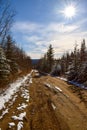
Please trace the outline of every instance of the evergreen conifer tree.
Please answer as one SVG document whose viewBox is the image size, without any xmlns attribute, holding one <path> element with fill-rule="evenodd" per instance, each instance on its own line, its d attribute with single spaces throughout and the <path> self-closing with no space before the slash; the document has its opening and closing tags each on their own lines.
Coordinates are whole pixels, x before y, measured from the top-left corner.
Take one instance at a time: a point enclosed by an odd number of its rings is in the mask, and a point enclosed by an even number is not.
<svg viewBox="0 0 87 130">
<path fill-rule="evenodd" d="M 10 35 L 7 37 L 6 45 L 5 43 L 5 48 L 6 58 L 7 58 L 11 68 L 11 73 L 15 73 L 19 71 L 19 68 L 17 62 L 16 64 L 17 55 L 16 57 L 16 52 L 15 51 L 16 47 L 13 40 L 12 39 Z"/>
<path fill-rule="evenodd" d="M 3 49 L 0 47 L 0 79 L 1 83 L 3 80 L 7 80 L 10 73 L 10 67 L 8 63 L 7 64 L 7 60 Z"/>
<path fill-rule="evenodd" d="M 47 62 L 48 68 L 48 72 L 52 72 L 51 71 L 54 61 L 54 57 L 52 44 L 51 46 L 51 43 L 47 52 Z"/>
<path fill-rule="evenodd" d="M 84 62 L 86 59 L 86 49 L 85 40 L 84 38 L 81 44 L 81 48 L 80 53 L 81 62 Z"/>
</svg>

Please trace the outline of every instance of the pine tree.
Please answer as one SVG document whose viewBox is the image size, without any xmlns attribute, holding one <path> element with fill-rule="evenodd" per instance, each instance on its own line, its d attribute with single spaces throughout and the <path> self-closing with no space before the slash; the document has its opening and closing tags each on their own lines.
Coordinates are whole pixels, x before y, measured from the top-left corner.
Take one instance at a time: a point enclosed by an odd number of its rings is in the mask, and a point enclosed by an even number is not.
<svg viewBox="0 0 87 130">
<path fill-rule="evenodd" d="M 87 56 L 86 47 L 85 43 L 85 39 L 84 38 L 81 44 L 80 55 L 79 53 L 80 57 L 79 64 L 78 74 L 77 78 L 78 82 L 85 82 L 87 79 L 86 80 L 87 74 L 87 60 L 86 62 Z"/>
<path fill-rule="evenodd" d="M 47 53 L 47 60 L 48 68 L 48 72 L 51 72 L 52 67 L 54 63 L 54 58 L 53 49 L 52 45 L 50 45 L 48 50 Z"/>
<path fill-rule="evenodd" d="M 42 59 L 42 71 L 47 72 L 48 72 L 48 68 L 47 59 L 47 54 L 44 54 L 44 57 Z"/>
<path fill-rule="evenodd" d="M 85 40 L 84 38 L 81 44 L 80 56 L 81 62 L 84 62 L 86 59 L 86 49 Z"/>
<path fill-rule="evenodd" d="M 70 63 L 68 67 L 68 79 L 71 80 L 76 80 L 78 73 L 78 57 L 77 57 L 79 53 L 78 54 L 77 48 L 77 44 L 75 44 L 74 51 L 75 52 L 71 52 L 70 59 Z"/>
<path fill-rule="evenodd" d="M 38 63 L 38 68 L 39 70 L 44 72 L 49 73 L 52 71 L 52 68 L 54 64 L 54 54 L 52 45 L 50 45 L 48 49 L 47 53 L 45 53 L 43 57 L 42 57 Z"/>
<path fill-rule="evenodd" d="M 14 51 L 14 43 L 11 36 L 9 35 L 8 34 L 6 42 L 5 47 L 6 58 L 10 60 L 13 60 L 14 54 L 15 56 Z"/>
<path fill-rule="evenodd" d="M 15 48 L 16 50 L 16 47 L 13 40 L 12 41 L 12 37 L 9 35 L 8 34 L 7 40 L 5 45 L 5 49 L 6 57 L 7 58 L 11 68 L 11 73 L 17 73 L 19 71 L 19 67 L 16 61 L 17 58 Z"/>
<path fill-rule="evenodd" d="M 77 46 L 79 45 L 75 44 L 74 51 L 74 55 L 73 64 L 75 73 L 77 70 L 78 72 L 78 68 L 79 56 L 79 50 L 77 50 Z"/>
<path fill-rule="evenodd" d="M 0 47 L 0 82 L 4 82 L 2 81 L 7 80 L 10 73 L 10 67 L 8 63 L 7 64 L 7 60 L 3 49 Z"/>
<path fill-rule="evenodd" d="M 66 66 L 65 63 L 66 65 L 65 60 L 65 55 L 63 55 L 60 60 L 61 70 L 61 74 L 64 75 L 66 70 Z"/>
</svg>

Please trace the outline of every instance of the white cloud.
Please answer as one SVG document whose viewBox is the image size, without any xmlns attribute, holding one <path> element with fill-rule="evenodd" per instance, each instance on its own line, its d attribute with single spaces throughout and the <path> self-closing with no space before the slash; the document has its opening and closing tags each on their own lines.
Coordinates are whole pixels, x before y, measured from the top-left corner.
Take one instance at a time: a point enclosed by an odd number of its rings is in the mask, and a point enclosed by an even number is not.
<svg viewBox="0 0 87 130">
<path fill-rule="evenodd" d="M 80 19 L 82 20 L 78 21 L 74 24 L 79 25 L 81 26 L 83 24 L 87 23 L 87 18 L 83 18 L 85 19 Z"/>
<path fill-rule="evenodd" d="M 60 24 L 56 23 L 51 23 L 51 25 L 50 23 L 46 29 L 48 31 L 57 32 L 61 33 L 65 33 L 68 32 L 66 33 L 74 31 L 79 27 L 76 25 L 66 25 L 63 23 L 58 23 Z"/>
<path fill-rule="evenodd" d="M 48 48 L 49 44 L 52 44 L 55 50 L 55 56 L 57 57 L 61 56 L 64 52 L 68 51 L 73 50 L 75 43 L 75 41 L 77 41 L 80 47 L 80 44 L 82 39 L 87 37 L 87 31 L 80 31 L 81 27 L 87 20 L 87 19 L 81 21 L 76 23 L 76 24 L 67 25 L 64 23 L 51 22 L 51 23 L 45 25 L 36 23 L 26 22 L 17 22 L 15 23 L 13 28 L 14 30 L 14 32 L 16 32 L 20 33 L 24 40 L 24 46 L 27 46 L 27 50 L 29 45 L 30 46 L 31 45 L 27 43 L 35 44 L 35 49 L 33 45 L 33 49 L 29 50 L 29 52 L 28 54 L 33 58 L 40 58 L 47 50 L 47 46 Z"/>
<path fill-rule="evenodd" d="M 16 31 L 23 33 L 27 33 L 31 32 L 29 33 L 34 32 L 42 33 L 49 32 L 59 32 L 60 33 L 61 32 L 62 33 L 76 31 L 74 30 L 78 29 L 79 26 L 75 25 L 66 25 L 63 23 L 52 22 L 52 23 L 46 25 L 36 24 L 38 23 L 24 22 L 16 22 L 13 27 L 13 30 Z"/>
<path fill-rule="evenodd" d="M 39 28 L 41 28 L 41 26 L 35 23 L 31 22 L 16 22 L 13 27 L 13 30 L 16 31 L 23 33 L 27 33 L 35 31 Z"/>
<path fill-rule="evenodd" d="M 32 43 L 40 41 L 42 38 L 35 35 L 34 36 L 30 36 L 26 35 L 25 37 L 24 35 L 24 39 L 29 42 L 34 42 Z"/>
</svg>

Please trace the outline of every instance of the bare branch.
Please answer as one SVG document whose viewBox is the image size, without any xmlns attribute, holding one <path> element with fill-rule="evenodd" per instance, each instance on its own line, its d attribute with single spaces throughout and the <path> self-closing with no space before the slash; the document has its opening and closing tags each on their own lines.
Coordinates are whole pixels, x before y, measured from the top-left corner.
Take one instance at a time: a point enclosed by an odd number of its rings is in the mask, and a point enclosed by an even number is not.
<svg viewBox="0 0 87 130">
<path fill-rule="evenodd" d="M 3 43 L 3 42 L 10 29 L 13 22 L 13 17 L 15 16 L 15 12 L 11 9 L 11 6 L 9 0 L 7 0 L 5 3 L 4 0 L 0 0 L 0 40 L 2 45 Z"/>
</svg>

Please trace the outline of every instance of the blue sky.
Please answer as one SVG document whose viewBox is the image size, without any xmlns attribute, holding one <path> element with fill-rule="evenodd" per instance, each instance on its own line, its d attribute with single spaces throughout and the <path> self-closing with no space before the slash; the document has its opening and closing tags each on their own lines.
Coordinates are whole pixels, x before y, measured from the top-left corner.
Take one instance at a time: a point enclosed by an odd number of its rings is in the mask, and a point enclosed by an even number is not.
<svg viewBox="0 0 87 130">
<path fill-rule="evenodd" d="M 25 0 L 12 0 L 12 5 L 15 9 L 17 13 L 15 17 L 15 21 L 12 30 L 12 34 L 19 47 L 22 47 L 25 51 L 27 54 L 31 56 L 31 58 L 40 58 L 46 52 L 49 45 L 50 44 L 52 44 L 54 49 L 55 55 L 56 58 L 60 57 L 65 52 L 73 50 L 76 41 L 79 47 L 83 38 L 85 38 L 87 42 L 87 0 Z M 71 19 L 67 17 L 65 17 L 64 13 L 60 13 L 63 11 L 64 11 L 67 6 L 68 6 L 72 4 L 76 11 L 74 16 Z"/>
</svg>

